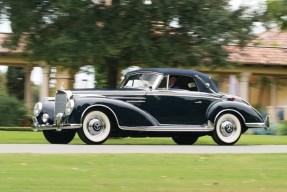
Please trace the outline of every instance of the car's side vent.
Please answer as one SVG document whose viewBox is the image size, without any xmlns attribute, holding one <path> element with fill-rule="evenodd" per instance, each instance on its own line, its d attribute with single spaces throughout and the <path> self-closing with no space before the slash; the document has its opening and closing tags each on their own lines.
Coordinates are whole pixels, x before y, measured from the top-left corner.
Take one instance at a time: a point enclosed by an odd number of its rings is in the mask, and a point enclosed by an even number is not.
<svg viewBox="0 0 287 192">
<path fill-rule="evenodd" d="M 67 102 L 67 95 L 65 93 L 59 92 L 61 93 L 57 93 L 55 99 L 55 116 L 59 113 L 64 113 L 66 104 Z"/>
</svg>

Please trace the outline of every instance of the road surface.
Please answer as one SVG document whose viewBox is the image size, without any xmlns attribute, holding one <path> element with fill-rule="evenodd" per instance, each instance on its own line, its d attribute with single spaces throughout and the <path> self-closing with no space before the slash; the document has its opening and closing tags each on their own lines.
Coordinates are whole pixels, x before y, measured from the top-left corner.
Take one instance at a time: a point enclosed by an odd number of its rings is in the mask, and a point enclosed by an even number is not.
<svg viewBox="0 0 287 192">
<path fill-rule="evenodd" d="M 160 154 L 221 154 L 225 153 L 229 154 L 244 153 L 287 153 L 287 145 L 239 145 L 229 146 L 207 145 L 193 145 L 189 146 L 179 145 L 70 145 L 34 144 L 0 144 L 0 153 L 21 153 L 54 154 L 79 154 L 83 153 L 92 154 L 103 154 L 107 153 L 116 154 L 130 153 L 139 154 L 145 153 Z"/>
</svg>

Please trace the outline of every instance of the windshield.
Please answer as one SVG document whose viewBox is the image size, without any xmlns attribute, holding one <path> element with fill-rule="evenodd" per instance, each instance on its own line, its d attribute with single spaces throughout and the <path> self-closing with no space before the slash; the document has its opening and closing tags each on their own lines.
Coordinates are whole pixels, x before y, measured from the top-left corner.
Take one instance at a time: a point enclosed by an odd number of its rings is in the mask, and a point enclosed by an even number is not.
<svg viewBox="0 0 287 192">
<path fill-rule="evenodd" d="M 138 88 L 142 89 L 149 88 L 153 88 L 155 85 L 155 83 L 159 76 L 159 74 L 153 73 L 139 73 L 135 74 L 127 75 L 123 81 L 121 85 L 122 89 L 123 87 L 128 88 Z"/>
</svg>

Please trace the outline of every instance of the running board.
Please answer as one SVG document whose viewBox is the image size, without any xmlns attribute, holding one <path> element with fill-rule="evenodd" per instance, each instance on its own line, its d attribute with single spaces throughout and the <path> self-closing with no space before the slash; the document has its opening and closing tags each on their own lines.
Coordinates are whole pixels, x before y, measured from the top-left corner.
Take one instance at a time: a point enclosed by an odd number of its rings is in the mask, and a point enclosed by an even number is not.
<svg viewBox="0 0 287 192">
<path fill-rule="evenodd" d="M 134 127 L 120 126 L 120 129 L 127 131 L 135 131 L 152 132 L 210 132 L 214 130 L 214 127 L 211 125 L 172 125 L 160 125 L 158 126 L 146 126 Z"/>
</svg>

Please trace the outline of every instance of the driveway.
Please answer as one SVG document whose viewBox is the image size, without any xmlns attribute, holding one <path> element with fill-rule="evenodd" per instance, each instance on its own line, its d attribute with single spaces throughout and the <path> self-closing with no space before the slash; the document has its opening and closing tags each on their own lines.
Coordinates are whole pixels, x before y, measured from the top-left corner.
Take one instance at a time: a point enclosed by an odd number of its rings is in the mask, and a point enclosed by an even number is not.
<svg viewBox="0 0 287 192">
<path fill-rule="evenodd" d="M 287 153 L 287 145 L 242 145 L 228 146 L 206 145 L 192 145 L 188 146 L 180 145 L 70 145 L 40 144 L 0 144 L 0 153 L 29 153 L 52 154 L 78 154 L 82 153 L 93 154 L 102 154 L 106 153 L 117 154 L 129 153 L 140 154 L 144 153 L 163 154 L 220 154 L 227 153 L 225 154 L 248 153 Z"/>
</svg>

